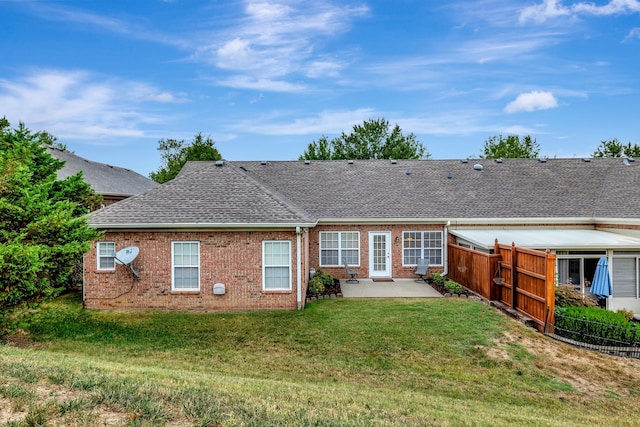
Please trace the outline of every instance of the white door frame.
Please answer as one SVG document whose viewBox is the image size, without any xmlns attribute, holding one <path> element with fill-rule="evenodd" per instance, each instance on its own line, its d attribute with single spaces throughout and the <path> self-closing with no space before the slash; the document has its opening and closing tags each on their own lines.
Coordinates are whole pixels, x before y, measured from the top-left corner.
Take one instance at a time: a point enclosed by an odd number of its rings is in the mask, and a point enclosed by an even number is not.
<svg viewBox="0 0 640 427">
<path fill-rule="evenodd" d="M 369 231 L 369 277 L 391 277 L 392 275 L 391 248 L 392 250 L 391 241 L 391 231 Z M 374 258 L 376 255 L 374 245 L 375 236 L 383 236 L 385 237 L 384 241 L 386 253 L 384 256 L 384 260 L 386 263 L 384 270 L 380 270 L 376 271 L 374 268 Z M 381 259 L 377 259 L 378 263 Z"/>
</svg>

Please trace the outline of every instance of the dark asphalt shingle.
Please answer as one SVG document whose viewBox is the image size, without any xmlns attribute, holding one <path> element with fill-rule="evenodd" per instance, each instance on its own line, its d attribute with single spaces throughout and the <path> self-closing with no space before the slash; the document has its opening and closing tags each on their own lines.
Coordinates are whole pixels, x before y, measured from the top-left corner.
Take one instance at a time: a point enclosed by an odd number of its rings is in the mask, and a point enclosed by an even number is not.
<svg viewBox="0 0 640 427">
<path fill-rule="evenodd" d="M 325 219 L 414 219 L 424 220 L 550 218 L 638 218 L 640 206 L 640 161 L 624 165 L 622 159 L 599 158 L 586 163 L 580 159 L 548 159 L 545 163 L 534 159 L 505 159 L 501 164 L 491 160 L 398 160 L 395 164 L 381 160 L 357 160 L 350 164 L 346 161 L 284 161 L 258 162 L 250 161 L 228 162 L 218 168 L 214 162 L 190 162 L 176 179 L 154 190 L 121 202 L 93 214 L 90 221 L 95 224 L 141 223 L 208 223 L 212 224 L 307 223 Z M 483 165 L 481 171 L 473 169 L 475 164 Z"/>
</svg>

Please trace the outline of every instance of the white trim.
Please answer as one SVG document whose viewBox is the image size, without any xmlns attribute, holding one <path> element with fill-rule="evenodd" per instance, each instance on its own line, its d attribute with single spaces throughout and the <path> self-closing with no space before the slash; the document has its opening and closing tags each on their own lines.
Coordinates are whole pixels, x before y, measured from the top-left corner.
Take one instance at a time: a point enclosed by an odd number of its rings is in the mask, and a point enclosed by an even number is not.
<svg viewBox="0 0 640 427">
<path fill-rule="evenodd" d="M 172 291 L 177 292 L 200 292 L 201 286 L 201 266 L 200 245 L 200 241 L 171 241 L 171 281 Z M 183 288 L 175 289 L 175 268 L 177 267 L 197 267 L 198 271 L 198 279 L 197 288 Z M 197 251 L 198 259 L 197 266 L 193 265 L 176 265 L 175 262 L 175 256 L 174 256 L 176 244 L 197 244 Z"/>
<path fill-rule="evenodd" d="M 262 240 L 262 291 L 292 291 L 292 281 L 291 248 L 291 241 L 287 240 Z M 288 267 L 288 287 L 284 288 L 266 288 L 266 269 L 269 267 Z M 287 264 L 278 265 L 274 264 L 267 265 L 266 260 L 266 252 L 265 248 L 267 243 L 280 243 L 278 244 L 286 243 L 288 248 Z"/>
<path fill-rule="evenodd" d="M 317 225 L 330 225 L 373 224 L 387 225 L 400 224 L 439 224 L 443 225 L 449 222 L 451 226 L 484 224 L 489 225 L 549 225 L 547 226 L 574 224 L 582 225 L 586 224 L 590 225 L 597 224 L 616 224 L 629 222 L 629 224 L 640 224 L 640 220 L 636 219 L 613 219 L 586 217 L 539 217 L 505 218 L 496 217 L 486 218 L 457 218 L 441 217 L 437 218 L 431 217 L 391 218 L 359 218 L 355 217 L 339 218 L 333 218 L 327 217 L 318 219 Z"/>
<path fill-rule="evenodd" d="M 183 229 L 208 230 L 217 228 L 226 230 L 231 229 L 245 230 L 246 229 L 294 229 L 297 227 L 315 227 L 318 222 L 308 223 L 122 223 L 116 224 L 94 223 L 90 222 L 88 226 L 98 229 L 130 229 L 134 230 L 143 229 L 163 229 L 161 230 L 174 229 L 179 230 Z"/>
<path fill-rule="evenodd" d="M 302 271 L 301 248 L 301 239 L 302 231 L 299 227 L 296 230 L 296 274 L 297 306 L 298 310 L 302 310 Z"/>
<path fill-rule="evenodd" d="M 421 233 L 423 245 L 419 248 L 407 248 L 410 249 L 420 249 L 421 253 L 420 258 L 429 258 L 429 265 L 437 266 L 441 266 L 445 263 L 444 256 L 444 234 L 442 230 L 402 230 L 401 234 L 402 244 L 401 248 L 402 252 L 402 267 L 414 267 L 418 264 L 409 264 L 405 263 L 405 246 L 404 233 Z M 433 247 L 425 248 L 424 245 L 425 237 L 425 233 L 440 233 L 440 239 L 441 243 L 439 248 Z M 429 250 L 438 249 L 440 250 L 440 257 L 441 263 L 433 263 L 430 257 L 425 255 L 425 249 Z"/>
<path fill-rule="evenodd" d="M 358 230 L 344 230 L 340 231 L 336 230 L 324 230 L 318 232 L 319 261 L 319 266 L 324 267 L 343 267 L 342 254 L 343 249 L 342 246 L 342 233 L 353 233 L 357 234 L 357 238 L 358 248 L 344 248 L 344 250 L 350 251 L 357 250 L 358 254 L 357 256 L 358 262 L 357 264 L 349 264 L 349 266 L 360 267 L 361 263 L 361 248 L 362 244 L 361 239 L 361 232 Z M 322 233 L 338 233 L 338 248 L 329 248 L 325 250 L 338 250 L 338 264 L 322 264 L 322 253 L 323 249 L 322 244 Z"/>
<path fill-rule="evenodd" d="M 369 231 L 369 277 L 391 277 L 393 273 L 392 268 L 392 252 L 391 231 Z M 385 236 L 385 243 L 387 255 L 386 256 L 386 268 L 384 271 L 374 272 L 374 242 L 373 235 L 381 235 Z"/>
<path fill-rule="evenodd" d="M 96 245 L 96 253 L 97 271 L 114 271 L 116 268 L 115 258 L 109 255 L 100 255 L 100 246 L 104 244 L 113 244 L 113 252 L 116 252 L 116 242 L 112 241 L 98 241 Z M 113 268 L 101 268 L 100 261 L 104 258 L 113 258 Z"/>
</svg>

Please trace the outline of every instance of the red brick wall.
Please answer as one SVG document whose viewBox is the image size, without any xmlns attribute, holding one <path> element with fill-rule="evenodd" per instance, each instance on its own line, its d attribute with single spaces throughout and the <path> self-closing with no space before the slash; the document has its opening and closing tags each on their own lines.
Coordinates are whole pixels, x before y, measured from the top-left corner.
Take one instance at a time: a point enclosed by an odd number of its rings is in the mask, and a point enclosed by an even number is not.
<svg viewBox="0 0 640 427">
<path fill-rule="evenodd" d="M 132 245 L 140 248 L 140 254 L 133 263 L 134 268 L 139 270 L 139 279 L 134 279 L 129 269 L 117 264 L 115 271 L 97 271 L 96 242 L 84 260 L 84 285 L 85 305 L 90 308 L 147 308 L 213 310 L 297 309 L 296 258 L 296 231 L 177 232 L 149 231 L 145 232 L 108 232 L 100 241 L 116 241 L 116 251 Z M 262 244 L 263 240 L 286 240 L 291 242 L 291 275 L 292 287 L 290 291 L 263 291 L 262 286 Z M 200 241 L 200 292 L 172 292 L 171 241 Z M 213 295 L 214 283 L 225 283 L 226 295 Z M 303 272 L 302 304 L 304 304 L 308 272 Z M 301 245 L 304 251 L 306 240 L 304 233 Z"/>
<path fill-rule="evenodd" d="M 438 230 L 443 231 L 443 242 L 444 240 L 444 225 L 416 224 L 403 224 L 401 225 L 321 225 L 309 230 L 309 239 L 310 243 L 309 254 L 311 268 L 318 268 L 320 264 L 319 243 L 319 232 L 324 231 L 360 231 L 360 266 L 354 269 L 359 271 L 358 277 L 363 278 L 369 277 L 369 231 L 391 231 L 391 246 L 392 278 L 415 278 L 415 266 L 402 266 L 402 235 L 403 231 L 421 231 Z M 337 278 L 347 278 L 345 267 L 329 267 L 321 266 L 323 271 Z M 435 273 L 444 271 L 444 266 L 430 266 L 429 271 Z M 446 249 L 443 246 L 443 256 Z"/>
</svg>

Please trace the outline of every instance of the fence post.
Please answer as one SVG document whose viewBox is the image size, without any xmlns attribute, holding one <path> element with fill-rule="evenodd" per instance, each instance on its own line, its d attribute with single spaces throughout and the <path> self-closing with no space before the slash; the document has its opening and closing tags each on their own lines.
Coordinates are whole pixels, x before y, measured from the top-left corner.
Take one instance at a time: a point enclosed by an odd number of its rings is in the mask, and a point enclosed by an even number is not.
<svg viewBox="0 0 640 427">
<path fill-rule="evenodd" d="M 517 294 L 517 252 L 515 242 L 512 242 L 511 252 L 512 250 L 511 259 L 511 271 L 512 293 L 512 298 L 511 305 L 514 310 L 517 310 L 517 305 L 518 301 Z"/>
<path fill-rule="evenodd" d="M 546 297 L 545 297 L 547 306 L 550 310 L 551 319 L 549 323 L 554 324 L 555 322 L 555 261 L 556 257 L 555 254 L 551 254 L 550 250 L 546 249 L 545 253 L 546 279 Z"/>
</svg>

